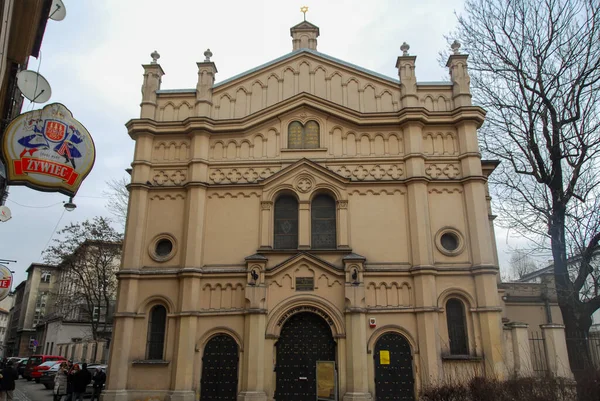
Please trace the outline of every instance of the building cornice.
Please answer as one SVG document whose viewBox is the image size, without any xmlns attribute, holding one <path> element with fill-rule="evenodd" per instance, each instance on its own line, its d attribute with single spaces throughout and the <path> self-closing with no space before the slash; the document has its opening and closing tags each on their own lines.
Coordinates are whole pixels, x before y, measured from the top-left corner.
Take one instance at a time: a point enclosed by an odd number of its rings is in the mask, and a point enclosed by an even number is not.
<svg viewBox="0 0 600 401">
<path fill-rule="evenodd" d="M 208 132 L 213 135 L 224 133 L 244 132 L 303 106 L 334 116 L 358 127 L 373 126 L 398 126 L 413 123 L 425 124 L 452 125 L 467 121 L 472 121 L 479 127 L 484 122 L 485 112 L 480 106 L 466 106 L 457 108 L 449 112 L 436 112 L 430 111 L 423 107 L 407 107 L 396 112 L 374 113 L 362 113 L 323 99 L 314 95 L 303 92 L 290 98 L 245 117 L 237 119 L 216 120 L 208 117 L 191 117 L 181 121 L 164 121 L 160 122 L 152 119 L 133 119 L 125 123 L 129 134 L 134 140 L 139 135 L 189 135 L 199 131 Z"/>
</svg>

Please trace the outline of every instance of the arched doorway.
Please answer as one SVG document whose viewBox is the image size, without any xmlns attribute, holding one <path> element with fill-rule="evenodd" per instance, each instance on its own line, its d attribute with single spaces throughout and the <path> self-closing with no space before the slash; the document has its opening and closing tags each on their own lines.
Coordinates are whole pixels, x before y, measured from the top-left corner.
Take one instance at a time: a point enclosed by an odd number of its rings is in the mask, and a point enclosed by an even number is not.
<svg viewBox="0 0 600 401">
<path fill-rule="evenodd" d="M 202 361 L 202 369 L 200 395 L 200 401 L 207 401 L 218 400 L 223 401 L 235 401 L 237 396 L 238 382 L 238 346 L 235 340 L 231 336 L 224 334 L 220 334 L 210 339 L 205 346 Z"/>
<path fill-rule="evenodd" d="M 374 355 L 375 377 L 375 397 L 377 401 L 389 400 L 398 401 L 415 401 L 414 388 L 413 361 L 410 344 L 406 338 L 398 333 L 389 332 L 382 335 L 376 342 Z"/>
<path fill-rule="evenodd" d="M 329 325 L 322 317 L 310 312 L 301 312 L 291 316 L 283 325 L 279 339 L 276 345 L 276 382 L 275 401 L 315 401 L 317 396 L 316 367 L 316 361 L 335 361 L 336 355 L 336 345 Z"/>
</svg>

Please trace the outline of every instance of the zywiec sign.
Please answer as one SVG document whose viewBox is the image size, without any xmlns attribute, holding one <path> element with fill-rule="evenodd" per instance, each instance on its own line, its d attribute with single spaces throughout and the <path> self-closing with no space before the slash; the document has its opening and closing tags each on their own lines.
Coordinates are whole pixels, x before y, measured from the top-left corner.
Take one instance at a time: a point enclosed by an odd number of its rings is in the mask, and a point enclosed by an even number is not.
<svg viewBox="0 0 600 401">
<path fill-rule="evenodd" d="M 0 301 L 4 299 L 9 295 L 11 288 L 13 278 L 11 270 L 7 267 L 3 265 L 0 265 Z"/>
<path fill-rule="evenodd" d="M 75 195 L 83 180 L 92 169 L 95 159 L 95 148 L 91 136 L 85 127 L 73 117 L 72 113 L 63 104 L 55 103 L 46 106 L 42 109 L 29 112 L 20 115 L 11 122 L 6 131 L 3 139 L 2 148 L 6 163 L 8 183 L 12 185 L 25 185 L 34 189 L 53 192 L 60 192 L 70 196 Z"/>
</svg>

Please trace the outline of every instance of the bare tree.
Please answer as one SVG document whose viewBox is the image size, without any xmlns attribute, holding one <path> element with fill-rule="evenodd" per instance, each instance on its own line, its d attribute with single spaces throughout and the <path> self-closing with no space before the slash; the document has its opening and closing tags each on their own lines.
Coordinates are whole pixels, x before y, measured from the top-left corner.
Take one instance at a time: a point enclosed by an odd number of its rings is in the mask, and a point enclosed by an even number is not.
<svg viewBox="0 0 600 401">
<path fill-rule="evenodd" d="M 127 186 L 130 182 L 130 177 L 124 176 L 118 179 L 113 178 L 105 182 L 109 189 L 103 191 L 103 195 L 107 198 L 107 208 L 116 218 L 119 223 L 124 227 L 126 222 L 129 194 Z"/>
<path fill-rule="evenodd" d="M 517 279 L 521 279 L 526 275 L 535 271 L 538 269 L 537 265 L 535 261 L 528 252 L 521 249 L 515 249 L 511 255 L 510 261 L 511 269 L 513 274 Z"/>
<path fill-rule="evenodd" d="M 464 14 L 459 16 L 457 31 L 451 37 L 459 41 L 470 56 L 471 81 L 475 103 L 487 109 L 486 122 L 480 132 L 480 140 L 485 156 L 500 159 L 502 163 L 490 180 L 500 217 L 500 224 L 515 230 L 539 246 L 551 249 L 558 300 L 568 333 L 580 332 L 587 333 L 592 323 L 591 314 L 600 307 L 600 297 L 593 279 L 592 257 L 600 239 L 600 125 L 600 84 L 600 2 L 595 0 L 466 0 Z M 569 342 L 569 354 L 572 362 L 582 350 L 573 342 Z"/>
<path fill-rule="evenodd" d="M 101 217 L 97 217 L 92 220 L 87 220 L 81 223 L 72 223 L 58 232 L 61 238 L 54 240 L 54 245 L 48 248 L 44 253 L 45 261 L 58 266 L 60 270 L 58 288 L 53 294 L 54 313 L 68 319 L 83 321 L 90 324 L 93 339 L 97 340 L 105 333 L 112 324 L 110 314 L 116 298 L 117 284 L 116 273 L 119 267 L 121 253 L 122 235 L 111 226 L 108 219 Z"/>
</svg>

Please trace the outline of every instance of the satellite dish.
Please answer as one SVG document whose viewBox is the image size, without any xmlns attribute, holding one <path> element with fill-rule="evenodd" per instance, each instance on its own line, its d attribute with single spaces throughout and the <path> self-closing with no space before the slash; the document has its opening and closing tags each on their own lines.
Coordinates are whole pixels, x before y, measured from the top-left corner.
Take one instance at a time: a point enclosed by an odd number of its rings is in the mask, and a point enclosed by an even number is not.
<svg viewBox="0 0 600 401">
<path fill-rule="evenodd" d="M 4 222 L 10 219 L 12 216 L 10 209 L 6 206 L 0 206 L 0 222 Z"/>
<path fill-rule="evenodd" d="M 62 1 L 63 0 L 53 0 L 49 15 L 49 18 L 58 21 L 62 21 L 66 16 L 66 9 Z"/>
<path fill-rule="evenodd" d="M 43 76 L 32 70 L 23 70 L 17 74 L 17 85 L 19 89 L 26 98 L 35 103 L 45 103 L 51 98 L 51 89 L 49 83 Z"/>
</svg>

